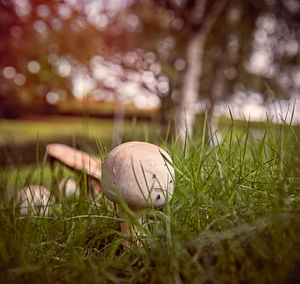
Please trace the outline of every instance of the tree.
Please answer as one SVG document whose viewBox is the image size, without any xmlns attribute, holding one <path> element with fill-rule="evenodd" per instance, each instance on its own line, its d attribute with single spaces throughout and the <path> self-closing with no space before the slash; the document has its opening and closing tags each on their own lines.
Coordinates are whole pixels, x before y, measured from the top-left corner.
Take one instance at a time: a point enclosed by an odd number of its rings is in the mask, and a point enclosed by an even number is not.
<svg viewBox="0 0 300 284">
<path fill-rule="evenodd" d="M 145 31 L 147 34 L 146 39 L 155 38 L 150 42 L 157 43 L 154 39 L 165 34 L 165 38 L 171 37 L 175 43 L 173 48 L 176 52 L 163 57 L 160 62 L 162 62 L 170 68 L 179 59 L 183 60 L 185 67 L 183 71 L 180 75 L 181 79 L 173 73 L 169 74 L 171 86 L 169 96 L 164 97 L 165 102 L 177 88 L 179 93 L 177 105 L 176 118 L 176 123 L 177 133 L 180 139 L 184 140 L 187 132 L 190 136 L 193 132 L 193 127 L 194 117 L 196 113 L 195 106 L 198 102 L 198 97 L 200 86 L 200 79 L 202 71 L 202 64 L 205 45 L 211 31 L 223 10 L 230 1 L 229 0 L 207 1 L 174 1 L 170 0 L 166 1 L 150 1 L 142 5 L 137 2 L 137 7 L 134 11 L 140 17 L 143 27 L 140 32 L 141 37 Z M 153 15 L 150 21 L 146 11 L 152 11 Z M 182 27 L 179 27 L 178 30 L 174 29 L 178 23 L 182 23 Z M 165 17 L 160 16 L 165 14 Z M 172 20 L 167 19 L 172 17 Z M 164 103 L 161 107 L 164 108 Z M 144 48 L 150 48 L 145 46 Z"/>
<path fill-rule="evenodd" d="M 300 11 L 300 9 L 286 11 L 281 7 L 282 3 L 287 3 L 280 1 L 252 1 L 238 1 L 232 2 L 226 14 L 222 15 L 213 30 L 214 37 L 210 37 L 207 46 L 204 66 L 213 76 L 203 76 L 202 83 L 201 97 L 207 96 L 209 100 L 208 108 L 212 115 L 214 106 L 220 101 L 224 101 L 229 100 L 231 96 L 236 94 L 241 93 L 247 96 L 258 92 L 266 103 L 270 98 L 269 91 L 266 85 L 269 85 L 273 91 L 276 98 L 283 98 L 288 99 L 294 94 L 300 91 L 299 84 L 296 83 L 297 71 L 299 64 L 299 23 L 296 16 Z M 216 78 L 221 83 L 215 84 Z M 220 51 L 223 53 L 220 58 Z M 222 95 L 219 93 L 222 88 Z M 225 47 L 220 49 L 217 47 Z"/>
<path fill-rule="evenodd" d="M 184 140 L 186 135 L 192 135 L 193 131 L 193 126 L 195 113 L 194 106 L 197 102 L 198 98 L 200 83 L 200 79 L 202 71 L 202 64 L 206 41 L 216 21 L 228 2 L 228 0 L 219 0 L 217 1 L 210 1 L 210 4 L 205 1 L 194 1 L 194 5 L 189 7 L 191 10 L 190 21 L 186 23 L 188 31 L 187 30 L 188 35 L 186 45 L 186 68 L 182 76 L 181 91 L 181 97 L 178 108 L 177 115 L 177 132 L 180 139 Z M 184 10 L 187 7 L 183 7 Z"/>
<path fill-rule="evenodd" d="M 299 59 L 299 27 L 297 2 L 293 0 L 286 2 L 279 0 L 270 1 L 250 0 L 245 1 L 225 0 L 206 1 L 202 0 L 181 1 L 169 0 L 117 1 L 119 7 L 114 7 L 111 1 L 80 0 L 76 2 L 68 1 L 23 1 L 29 6 L 18 8 L 18 1 L 0 0 L 1 36 L 4 40 L 0 47 L 2 74 L 14 73 L 13 77 L 1 76 L 0 89 L 2 98 L 6 97 L 48 104 L 81 96 L 74 93 L 74 78 L 82 76 L 86 81 L 90 81 L 90 95 L 95 100 L 116 100 L 120 102 L 135 101 L 143 92 L 143 96 L 156 96 L 156 102 L 161 101 L 161 122 L 167 123 L 170 118 L 176 116 L 178 136 L 183 140 L 187 132 L 192 136 L 194 116 L 199 110 L 200 104 L 205 105 L 211 122 L 217 102 L 227 100 L 238 92 L 242 92 L 247 95 L 253 92 L 262 93 L 266 101 L 265 81 L 273 88 L 276 94 L 288 97 L 291 93 L 300 90 L 297 82 Z M 256 58 L 267 53 L 267 64 L 261 64 Z M 54 96 L 49 101 L 49 93 Z"/>
</svg>

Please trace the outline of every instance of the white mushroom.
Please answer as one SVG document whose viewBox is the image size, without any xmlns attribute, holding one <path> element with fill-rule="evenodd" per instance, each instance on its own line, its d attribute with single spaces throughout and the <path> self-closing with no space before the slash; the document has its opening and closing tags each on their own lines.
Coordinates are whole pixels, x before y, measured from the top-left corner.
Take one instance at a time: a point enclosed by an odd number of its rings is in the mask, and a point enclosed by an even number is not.
<svg viewBox="0 0 300 284">
<path fill-rule="evenodd" d="M 71 197 L 78 196 L 79 194 L 79 189 L 76 182 L 74 178 L 70 178 L 64 178 L 59 182 L 58 187 L 60 191 L 61 192 L 67 197 Z"/>
<path fill-rule="evenodd" d="M 30 186 L 22 188 L 18 193 L 17 200 L 18 198 L 18 204 L 20 208 L 20 214 L 22 215 L 26 215 L 31 213 L 33 214 L 44 215 L 48 215 L 49 213 L 49 208 L 52 204 L 54 200 L 54 197 L 47 188 L 44 187 L 39 185 L 30 185 Z"/>
<path fill-rule="evenodd" d="M 101 191 L 100 187 L 99 180 L 101 176 L 101 160 L 89 154 L 79 150 L 77 150 L 69 146 L 61 144 L 47 144 L 47 153 L 51 159 L 51 165 L 54 160 L 58 161 L 66 166 L 71 169 L 77 171 L 84 172 L 93 180 L 93 184 L 99 192 Z"/>
<path fill-rule="evenodd" d="M 149 207 L 159 207 L 171 200 L 174 189 L 174 169 L 168 161 L 173 162 L 166 151 L 155 145 L 149 143 L 133 141 L 119 145 L 111 151 L 103 161 L 103 168 L 101 182 L 102 190 L 106 197 L 115 202 L 121 203 L 125 202 L 132 211 L 137 212 L 142 209 Z M 131 230 L 121 223 L 121 230 L 124 232 Z"/>
<path fill-rule="evenodd" d="M 60 162 L 70 168 L 79 171 L 85 171 L 87 175 L 100 180 L 101 174 L 101 160 L 89 154 L 79 150 L 77 150 L 69 146 L 61 144 L 55 144 L 47 144 L 47 153 L 51 158 L 56 160 Z"/>
</svg>

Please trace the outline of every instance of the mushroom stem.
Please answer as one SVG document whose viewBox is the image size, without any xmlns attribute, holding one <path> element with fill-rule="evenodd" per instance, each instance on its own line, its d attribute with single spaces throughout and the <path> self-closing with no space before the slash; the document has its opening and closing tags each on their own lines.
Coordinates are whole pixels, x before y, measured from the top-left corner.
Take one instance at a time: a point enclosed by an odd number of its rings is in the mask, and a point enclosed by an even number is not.
<svg viewBox="0 0 300 284">
<path fill-rule="evenodd" d="M 90 178 L 90 181 L 93 186 L 98 193 L 101 193 L 101 189 L 100 182 L 99 180 L 94 178 Z"/>
<path fill-rule="evenodd" d="M 54 165 L 55 159 L 51 157 L 49 157 L 49 162 L 51 171 L 53 174 L 54 169 Z"/>
<path fill-rule="evenodd" d="M 101 185 L 100 180 L 92 177 L 91 176 L 88 180 L 88 183 L 90 180 L 90 182 L 96 191 L 100 194 L 102 192 L 101 187 Z M 113 202 L 109 200 L 110 206 L 114 214 L 115 217 L 115 209 L 114 202 Z"/>
<path fill-rule="evenodd" d="M 139 239 L 138 241 L 139 237 L 143 235 L 141 231 L 140 233 L 139 227 L 134 224 L 130 224 L 126 221 L 122 221 L 120 227 L 121 225 L 121 232 L 126 235 L 131 237 L 132 236 L 133 236 L 133 240 L 136 241 L 136 242 L 138 246 L 142 246 L 142 243 Z M 143 221 L 139 211 L 130 209 L 132 210 L 132 211 L 135 215 L 137 219 L 137 223 L 141 225 L 142 225 L 142 221 Z M 126 214 L 123 207 L 120 204 L 120 216 L 121 218 L 126 220 Z M 122 242 L 126 247 L 130 246 L 130 242 L 126 239 L 125 238 Z"/>
<path fill-rule="evenodd" d="M 100 194 L 101 193 L 101 189 L 99 180 L 90 176 L 86 175 L 86 181 L 87 193 L 92 196 L 96 193 Z M 79 186 L 82 187 L 85 185 L 84 178 L 85 177 L 81 177 L 79 180 Z M 91 189 L 92 187 L 92 191 Z"/>
</svg>

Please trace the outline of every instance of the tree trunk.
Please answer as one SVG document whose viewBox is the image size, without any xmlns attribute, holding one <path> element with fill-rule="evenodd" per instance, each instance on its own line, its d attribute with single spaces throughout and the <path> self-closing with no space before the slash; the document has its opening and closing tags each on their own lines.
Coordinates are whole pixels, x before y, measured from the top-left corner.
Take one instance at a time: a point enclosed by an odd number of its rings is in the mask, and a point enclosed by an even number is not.
<svg viewBox="0 0 300 284">
<path fill-rule="evenodd" d="M 202 68 L 202 59 L 204 51 L 205 40 L 206 40 L 202 33 L 194 34 L 187 43 L 186 54 L 186 62 L 187 66 L 182 78 L 181 91 L 181 99 L 177 111 L 176 123 L 177 130 L 177 134 L 180 140 L 184 142 L 186 135 L 192 135 L 192 130 L 196 111 L 195 106 L 198 100 L 198 93 Z"/>
<path fill-rule="evenodd" d="M 205 16 L 205 1 L 198 0 L 197 2 L 195 11 L 199 11 L 200 7 L 203 14 L 198 19 L 198 23 L 192 27 L 192 33 L 187 43 L 186 52 L 186 68 L 182 77 L 181 92 L 181 99 L 178 106 L 176 123 L 178 139 L 183 142 L 186 138 L 186 135 L 192 136 L 193 132 L 193 125 L 196 112 L 195 105 L 198 100 L 198 96 L 200 85 L 200 80 L 202 69 L 202 62 L 204 51 L 206 41 L 218 17 L 223 10 L 225 6 L 230 0 L 216 0 Z M 195 18 L 192 14 L 191 19 Z"/>
<path fill-rule="evenodd" d="M 218 102 L 223 95 L 224 89 L 224 80 L 225 58 L 225 54 L 224 50 L 223 45 L 220 45 L 216 51 L 214 73 L 209 94 L 210 105 L 207 111 L 207 120 L 206 137 L 208 142 L 209 140 L 212 144 L 216 145 L 219 141 L 216 140 L 220 138 L 218 135 L 217 130 L 218 124 L 218 120 L 214 114 L 214 110 L 216 102 Z"/>
<path fill-rule="evenodd" d="M 117 146 L 122 143 L 123 138 L 124 124 L 125 109 L 124 105 L 120 104 L 119 106 L 117 105 L 115 106 L 114 117 L 113 135 L 112 142 L 112 148 L 116 147 Z"/>
</svg>

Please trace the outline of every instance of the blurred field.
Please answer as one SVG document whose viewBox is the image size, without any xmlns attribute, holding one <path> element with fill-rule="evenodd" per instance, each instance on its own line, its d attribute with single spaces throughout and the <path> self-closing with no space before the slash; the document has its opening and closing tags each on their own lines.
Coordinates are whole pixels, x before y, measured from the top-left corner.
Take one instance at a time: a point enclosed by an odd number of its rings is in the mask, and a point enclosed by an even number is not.
<svg viewBox="0 0 300 284">
<path fill-rule="evenodd" d="M 105 143 L 108 143 L 112 139 L 114 123 L 112 119 L 101 119 L 85 117 L 50 116 L 37 116 L 33 117 L 25 117 L 25 119 L 16 120 L 0 119 L 0 145 L 11 143 L 19 144 L 25 142 L 36 141 L 37 139 L 46 140 L 57 139 L 57 137 L 70 137 L 82 136 L 88 138 L 98 138 Z M 136 122 L 136 120 L 129 121 L 125 119 L 124 124 L 124 132 L 128 135 L 138 135 L 138 133 L 145 131 L 148 123 L 144 122 Z"/>
<path fill-rule="evenodd" d="M 163 129 L 155 120 L 143 121 L 132 119 L 127 119 L 120 121 L 115 121 L 111 118 L 98 118 L 71 116 L 44 116 L 28 116 L 18 120 L 0 119 L 0 164 L 31 164 L 36 162 L 37 158 L 41 161 L 45 150 L 45 146 L 49 143 L 64 143 L 81 149 L 94 154 L 99 154 L 99 145 L 109 147 L 113 144 L 114 132 L 122 131 L 122 142 L 133 140 L 139 140 L 155 142 L 159 142 L 168 136 L 168 132 L 167 128 Z M 244 134 L 249 126 L 249 135 L 256 139 L 262 139 L 266 126 L 266 122 L 249 122 L 236 120 L 234 122 L 233 137 L 239 134 Z M 225 117 L 219 117 L 218 125 L 221 140 L 226 137 L 228 130 L 231 126 L 232 121 Z M 196 117 L 195 130 L 195 139 L 202 137 L 204 118 L 202 115 Z M 300 125 L 296 125 L 291 128 L 296 138 L 300 140 Z M 276 133 L 280 133 L 281 125 L 270 123 L 273 129 L 277 129 Z"/>
<path fill-rule="evenodd" d="M 97 143 L 106 146 L 111 146 L 114 134 L 114 129 L 123 131 L 122 140 L 125 141 L 129 139 L 138 140 L 144 140 L 148 137 L 158 137 L 160 129 L 157 127 L 153 127 L 151 122 L 133 120 L 125 120 L 120 122 L 116 122 L 112 119 L 101 119 L 85 117 L 53 116 L 37 116 L 33 117 L 27 117 L 21 120 L 12 120 L 0 119 L 0 160 L 2 164 L 34 163 L 38 155 L 40 159 L 44 152 L 46 144 L 51 143 L 65 143 L 95 154 L 99 153 Z"/>
</svg>

